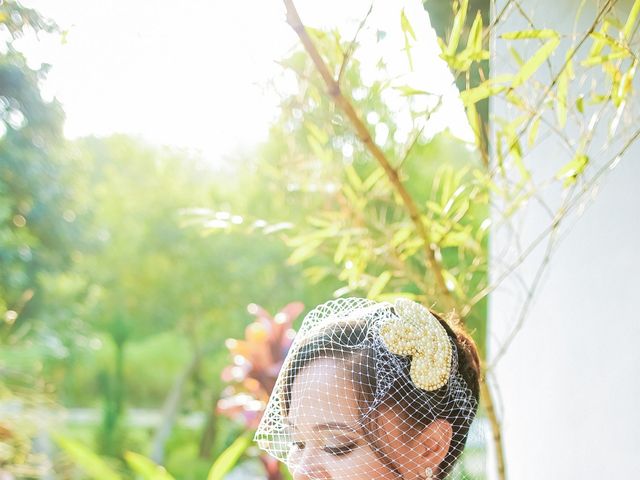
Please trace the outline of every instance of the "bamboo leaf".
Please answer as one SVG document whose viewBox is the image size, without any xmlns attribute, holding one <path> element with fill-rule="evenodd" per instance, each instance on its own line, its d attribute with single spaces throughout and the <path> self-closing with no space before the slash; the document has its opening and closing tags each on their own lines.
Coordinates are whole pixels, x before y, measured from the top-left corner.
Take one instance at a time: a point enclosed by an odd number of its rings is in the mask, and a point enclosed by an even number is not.
<svg viewBox="0 0 640 480">
<path fill-rule="evenodd" d="M 448 62 L 450 69 L 465 72 L 469 70 L 473 62 L 467 51 L 465 50 L 459 54 L 451 57 L 443 56 L 443 58 Z"/>
<path fill-rule="evenodd" d="M 517 131 L 519 127 L 525 123 L 529 118 L 529 113 L 524 113 L 514 118 L 504 126 L 503 131 L 510 145 L 515 141 L 517 135 Z"/>
<path fill-rule="evenodd" d="M 412 229 L 408 227 L 404 227 L 396 231 L 393 236 L 391 240 L 392 246 L 397 247 L 410 238 L 412 233 Z M 438 205 L 438 209 L 440 208 Z"/>
<path fill-rule="evenodd" d="M 409 86 L 395 86 L 394 89 L 397 90 L 402 93 L 403 96 L 426 95 L 433 96 L 434 94 L 433 93 L 422 90 L 417 89 Z"/>
<path fill-rule="evenodd" d="M 411 71 L 413 71 L 413 63 L 411 53 L 411 46 L 409 37 L 416 39 L 415 33 L 411 25 L 406 16 L 404 9 L 401 9 L 401 28 L 403 33 L 406 53 Z"/>
<path fill-rule="evenodd" d="M 363 183 L 363 191 L 366 192 L 370 191 L 373 186 L 385 176 L 385 172 L 382 168 L 378 167 L 367 177 Z"/>
<path fill-rule="evenodd" d="M 456 201 L 464 191 L 466 187 L 464 186 L 466 185 L 460 185 L 453 194 L 449 197 L 447 202 L 443 209 L 443 213 L 446 217 L 447 216 L 453 207 L 455 205 Z"/>
<path fill-rule="evenodd" d="M 374 282 L 369 291 L 366 298 L 376 298 L 384 289 L 388 283 L 392 276 L 391 272 L 385 270 Z"/>
<path fill-rule="evenodd" d="M 303 270 L 304 276 L 313 284 L 319 283 L 322 280 L 328 276 L 330 272 L 328 268 L 324 267 L 314 266 L 313 267 L 309 267 Z"/>
<path fill-rule="evenodd" d="M 104 459 L 83 444 L 77 441 L 58 433 L 52 432 L 51 434 L 53 439 L 72 460 L 76 464 L 80 467 L 89 478 L 99 480 L 122 480 L 122 477 L 111 467 L 106 463 Z"/>
<path fill-rule="evenodd" d="M 378 301 L 387 301 L 392 302 L 399 298 L 406 298 L 411 300 L 418 301 L 420 296 L 414 293 L 402 292 L 394 292 L 392 293 L 382 294 L 378 296 Z"/>
<path fill-rule="evenodd" d="M 470 171 L 471 167 L 468 165 L 458 169 L 454 176 L 454 183 L 455 185 L 459 185 L 458 189 L 462 187 L 465 189 L 469 186 L 467 185 L 462 186 L 462 181 L 469 171 Z"/>
<path fill-rule="evenodd" d="M 350 235 L 346 235 L 341 238 L 339 243 L 334 254 L 334 262 L 337 264 L 341 263 L 344 258 L 351 239 Z"/>
<path fill-rule="evenodd" d="M 617 96 L 620 98 L 621 102 L 625 100 L 629 94 L 633 89 L 633 81 L 637 68 L 638 61 L 635 60 L 629 70 L 623 74 L 618 87 L 618 92 Z"/>
<path fill-rule="evenodd" d="M 593 38 L 604 43 L 605 44 L 610 46 L 613 51 L 626 51 L 627 47 L 609 35 L 604 33 L 598 32 L 593 32 L 588 34 Z"/>
<path fill-rule="evenodd" d="M 559 39 L 559 34 L 555 30 L 549 29 L 542 29 L 538 30 L 534 29 L 532 30 L 528 30 L 508 32 L 499 36 L 502 38 L 508 40 L 531 39 Z"/>
<path fill-rule="evenodd" d="M 639 14 L 640 14 L 640 0 L 635 0 L 628 17 L 626 22 L 622 30 L 622 35 L 624 39 L 628 42 L 631 38 L 632 32 L 633 34 L 633 29 Z"/>
<path fill-rule="evenodd" d="M 563 129 L 566 123 L 567 115 L 567 99 L 569 80 L 569 72 L 566 68 L 560 75 L 558 80 L 557 95 L 556 110 L 556 114 L 558 122 L 560 129 Z"/>
<path fill-rule="evenodd" d="M 517 168 L 521 176 L 521 182 L 523 183 L 527 181 L 531 178 L 530 172 L 529 172 L 524 164 L 522 156 L 522 152 L 519 141 L 517 140 L 513 142 L 510 152 Z"/>
<path fill-rule="evenodd" d="M 348 180 L 350 184 L 356 192 L 362 192 L 363 188 L 363 183 L 355 169 L 352 164 L 348 164 L 345 168 L 345 172 Z"/>
<path fill-rule="evenodd" d="M 453 177 L 453 169 L 450 165 L 445 165 L 442 169 L 442 178 L 440 204 L 444 210 L 447 203 L 452 192 L 454 187 L 452 183 Z"/>
<path fill-rule="evenodd" d="M 547 41 L 543 46 L 539 48 L 533 56 L 525 63 L 514 77 L 512 84 L 514 88 L 522 84 L 535 73 L 542 64 L 548 59 L 558 46 L 560 42 L 560 40 L 557 36 Z"/>
<path fill-rule="evenodd" d="M 508 49 L 511 54 L 518 65 L 518 66 L 522 66 L 524 65 L 524 61 L 517 51 L 511 46 L 509 46 Z"/>
<path fill-rule="evenodd" d="M 589 104 L 595 105 L 601 103 L 608 101 L 610 99 L 610 95 L 602 94 L 598 94 L 594 92 L 593 91 L 589 100 Z"/>
<path fill-rule="evenodd" d="M 168 473 L 164 467 L 158 465 L 150 459 L 142 455 L 128 450 L 124 455 L 126 461 L 131 469 L 145 480 L 175 480 L 173 476 Z"/>
<path fill-rule="evenodd" d="M 614 60 L 625 58 L 629 56 L 629 53 L 626 51 L 618 51 L 620 52 L 615 52 L 605 55 L 600 55 L 587 58 L 581 62 L 581 66 L 590 67 L 595 66 Z"/>
<path fill-rule="evenodd" d="M 326 132 L 321 129 L 314 124 L 310 122 L 305 122 L 304 125 L 305 127 L 310 133 L 321 145 L 325 145 L 328 142 L 329 138 Z"/>
<path fill-rule="evenodd" d="M 401 26 L 402 30 L 405 34 L 410 35 L 415 41 L 416 37 L 416 36 L 414 31 L 407 17 L 406 16 L 404 9 L 402 9 L 401 12 Z"/>
<path fill-rule="evenodd" d="M 318 248 L 323 244 L 324 240 L 322 239 L 316 239 L 308 241 L 304 244 L 294 250 L 288 258 L 287 260 L 287 264 L 294 265 L 302 262 L 310 258 L 316 254 Z"/>
<path fill-rule="evenodd" d="M 468 8 L 468 0 L 462 0 L 461 6 L 455 16 L 452 29 L 450 36 L 449 41 L 446 52 L 446 55 L 453 57 L 457 50 L 459 43 L 461 34 L 466 20 L 466 16 Z"/>
<path fill-rule="evenodd" d="M 360 198 L 358 196 L 350 185 L 344 184 L 341 190 L 347 199 L 351 204 L 352 206 L 357 207 L 361 204 Z"/>
<path fill-rule="evenodd" d="M 466 109 L 468 121 L 471 128 L 474 134 L 474 138 L 475 144 L 478 149 L 482 149 L 482 140 L 481 119 L 479 114 L 476 108 L 474 103 L 471 103 Z"/>
<path fill-rule="evenodd" d="M 482 51 L 482 38 L 483 24 L 482 17 L 480 11 L 478 11 L 469 32 L 467 43 L 467 49 L 471 52 L 477 53 Z"/>
<path fill-rule="evenodd" d="M 446 44 L 443 39 L 438 36 L 437 37 L 437 41 L 441 51 L 441 57 L 448 61 L 449 57 L 446 52 L 448 48 Z"/>
<path fill-rule="evenodd" d="M 621 19 L 614 15 L 614 14 L 610 14 L 606 16 L 603 22 L 603 25 L 606 24 L 615 28 L 620 31 L 623 29 L 623 25 Z"/>
<path fill-rule="evenodd" d="M 426 204 L 428 210 L 432 211 L 438 214 L 438 215 L 442 215 L 443 214 L 442 207 L 441 205 L 435 202 L 431 201 L 427 201 Z"/>
<path fill-rule="evenodd" d="M 503 193 L 500 189 L 491 178 L 490 175 L 479 170 L 473 170 L 472 173 L 473 175 L 480 184 L 481 185 L 488 188 L 496 194 L 503 197 Z"/>
<path fill-rule="evenodd" d="M 492 85 L 490 81 L 486 81 L 476 87 L 462 91 L 460 94 L 461 99 L 466 107 L 467 106 L 477 103 L 479 101 L 497 94 L 505 90 L 507 87 L 500 85 Z"/>
<path fill-rule="evenodd" d="M 320 217 L 308 216 L 307 219 L 307 223 L 312 226 L 323 229 L 329 227 L 333 224 L 333 220 L 329 219 L 322 218 Z"/>
<path fill-rule="evenodd" d="M 521 110 L 526 111 L 527 109 L 526 103 L 522 97 L 522 96 L 518 95 L 514 89 L 509 89 L 504 97 L 508 102 L 516 106 Z"/>
<path fill-rule="evenodd" d="M 311 241 L 322 240 L 335 237 L 339 232 L 339 227 L 333 223 L 330 227 L 324 229 L 314 230 L 309 233 L 303 235 L 299 235 L 290 237 L 286 240 L 286 244 L 291 247 L 299 247 L 304 245 Z"/>
<path fill-rule="evenodd" d="M 605 45 L 605 43 L 601 36 L 590 35 L 595 40 L 591 48 L 587 57 L 589 58 L 592 57 L 599 56 Z M 605 20 L 599 33 L 603 36 L 607 35 L 608 30 L 610 26 L 610 22 L 607 20 Z"/>
<path fill-rule="evenodd" d="M 621 81 L 623 76 L 619 69 L 615 68 L 615 71 L 611 73 L 612 79 L 611 94 L 611 98 L 613 103 L 616 107 L 620 107 L 622 103 L 622 99 L 619 94 L 621 91 Z"/>
<path fill-rule="evenodd" d="M 537 116 L 532 122 L 528 135 L 528 145 L 529 147 L 533 146 L 537 137 L 538 132 L 541 119 L 541 117 Z"/>
<path fill-rule="evenodd" d="M 452 216 L 451 219 L 456 223 L 460 222 L 465 215 L 466 215 L 469 210 L 471 206 L 470 200 L 468 198 L 464 198 L 460 205 L 456 210 Z"/>
<path fill-rule="evenodd" d="M 556 174 L 556 178 L 563 181 L 563 185 L 566 187 L 574 183 L 579 175 L 584 171 L 589 162 L 589 157 L 584 154 L 579 154 L 560 169 Z"/>
<path fill-rule="evenodd" d="M 247 435 L 244 435 L 237 438 L 217 459 L 212 466 L 208 474 L 207 480 L 222 480 L 227 473 L 236 465 L 239 459 L 252 442 L 251 437 Z"/>
<path fill-rule="evenodd" d="M 322 145 L 319 140 L 316 139 L 314 135 L 307 135 L 307 140 L 314 154 L 320 159 L 326 162 L 331 161 L 332 154 L 330 149 Z"/>
</svg>

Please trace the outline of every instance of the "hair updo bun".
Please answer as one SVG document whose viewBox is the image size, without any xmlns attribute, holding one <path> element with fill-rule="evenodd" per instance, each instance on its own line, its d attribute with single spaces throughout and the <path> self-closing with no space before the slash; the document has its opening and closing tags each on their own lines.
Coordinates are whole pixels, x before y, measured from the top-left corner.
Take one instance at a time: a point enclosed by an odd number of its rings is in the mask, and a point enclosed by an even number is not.
<svg viewBox="0 0 640 480">
<path fill-rule="evenodd" d="M 430 310 L 433 315 L 442 323 L 450 337 L 455 341 L 458 354 L 458 370 L 473 393 L 474 398 L 479 399 L 481 370 L 479 353 L 475 342 L 471 336 L 467 332 L 456 313 L 451 312 L 447 315 L 446 319 L 434 312 Z"/>
</svg>

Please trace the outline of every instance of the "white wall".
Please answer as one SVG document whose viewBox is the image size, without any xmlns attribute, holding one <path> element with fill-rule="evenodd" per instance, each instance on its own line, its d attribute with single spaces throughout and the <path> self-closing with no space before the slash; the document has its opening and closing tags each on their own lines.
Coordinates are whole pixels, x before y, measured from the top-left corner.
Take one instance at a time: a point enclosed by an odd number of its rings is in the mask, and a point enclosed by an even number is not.
<svg viewBox="0 0 640 480">
<path fill-rule="evenodd" d="M 516 480 L 541 479 L 591 479 L 640 478 L 640 269 L 640 145 L 639 141 L 604 178 L 583 213 L 575 212 L 562 228 L 563 236 L 552 257 L 522 329 L 495 370 L 500 392 L 508 478 Z M 534 252 L 489 298 L 490 356 L 496 353 L 516 321 L 526 295 L 519 279 L 530 285 L 544 255 L 545 241 Z M 522 0 L 522 4 L 530 14 L 537 28 L 549 27 L 571 33 L 578 1 L 562 0 Z M 560 141 L 552 136 L 526 158 L 537 179 L 548 178 L 570 159 Z M 517 254 L 513 246 L 513 238 L 504 226 L 496 226 L 492 232 L 491 249 L 491 277 L 496 280 Z M 536 201 L 531 201 L 525 213 L 514 221 L 523 247 L 529 244 L 549 222 L 549 217 Z M 492 68 L 494 74 L 504 71 L 505 41 L 498 41 Z M 497 33 L 526 28 L 520 17 L 512 11 Z M 561 202 L 561 187 L 544 190 L 542 197 L 554 208 Z M 505 116 L 514 114 L 503 102 L 492 101 L 492 113 Z M 592 151 L 594 163 L 603 164 L 613 152 L 613 148 L 605 154 Z M 598 2 L 588 1 L 582 20 L 592 17 Z M 621 2 L 621 11 L 629 11 L 631 2 Z M 587 90 L 586 86 L 575 84 L 573 92 Z M 602 145 L 604 135 L 598 135 L 593 145 Z M 506 1 L 500 0 L 496 7 L 499 11 Z M 553 58 L 554 65 L 565 59 Z"/>
</svg>

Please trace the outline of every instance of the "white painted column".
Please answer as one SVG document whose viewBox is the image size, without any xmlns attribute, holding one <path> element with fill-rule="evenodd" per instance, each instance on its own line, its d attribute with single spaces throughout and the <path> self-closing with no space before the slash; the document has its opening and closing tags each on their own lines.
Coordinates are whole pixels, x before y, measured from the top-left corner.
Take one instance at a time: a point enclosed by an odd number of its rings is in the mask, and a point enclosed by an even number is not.
<svg viewBox="0 0 640 480">
<path fill-rule="evenodd" d="M 640 145 L 639 141 L 630 149 L 613 170 L 607 171 L 583 211 L 575 210 L 561 227 L 561 240 L 556 247 L 521 330 L 495 369 L 500 395 L 508 478 L 514 480 L 640 478 Z M 514 327 L 526 299 L 526 291 L 521 282 L 531 285 L 545 253 L 546 239 L 533 252 L 491 295 L 489 300 L 490 356 L 494 355 Z M 571 34 L 579 0 L 521 0 L 536 28 L 553 28 L 565 34 Z M 570 157 L 558 137 L 551 135 L 524 158 L 536 180 L 550 178 Z M 492 281 L 496 280 L 517 257 L 513 235 L 494 212 L 490 252 Z M 550 217 L 536 200 L 531 200 L 524 212 L 513 220 L 522 248 L 526 248 L 550 222 Z M 517 11 L 511 8 L 497 33 L 529 28 Z M 503 40 L 496 42 L 496 55 L 492 62 L 492 74 L 504 73 L 505 58 L 510 58 Z M 541 196 L 554 210 L 560 204 L 562 188 L 558 185 L 543 191 Z M 599 2 L 586 1 L 577 32 L 584 32 L 587 18 L 593 19 Z M 512 118 L 514 113 L 503 101 L 494 100 L 491 113 Z M 613 146 L 607 152 L 589 151 L 598 169 L 616 150 Z M 556 68 L 563 62 L 568 40 L 564 40 L 552 62 Z M 601 146 L 606 135 L 607 123 L 594 139 L 594 146 Z M 587 92 L 592 83 L 585 85 L 574 82 L 572 94 Z M 618 2 L 617 11 L 629 12 L 631 1 Z M 636 80 L 635 106 L 637 110 L 640 86 Z M 548 73 L 542 68 L 539 79 L 548 81 Z M 495 7 L 499 11 L 506 2 L 502 0 Z M 553 112 L 549 112 L 549 121 L 556 122 Z M 541 138 L 548 134 L 541 124 Z M 541 45 L 530 41 L 532 50 Z"/>
</svg>

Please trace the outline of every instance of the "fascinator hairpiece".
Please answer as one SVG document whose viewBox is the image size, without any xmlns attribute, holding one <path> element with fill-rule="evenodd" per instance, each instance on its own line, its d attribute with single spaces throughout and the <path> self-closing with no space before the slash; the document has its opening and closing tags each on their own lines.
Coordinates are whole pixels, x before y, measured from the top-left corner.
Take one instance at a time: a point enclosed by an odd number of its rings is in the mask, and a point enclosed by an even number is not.
<svg viewBox="0 0 640 480">
<path fill-rule="evenodd" d="M 435 390 L 446 384 L 450 373 L 452 350 L 452 346 L 446 331 L 440 323 L 427 308 L 417 303 L 400 297 L 394 304 L 396 315 L 386 318 L 380 329 L 381 338 L 392 353 L 400 355 L 408 355 L 412 357 L 410 375 L 415 385 L 419 388 L 430 391 Z"/>
</svg>

